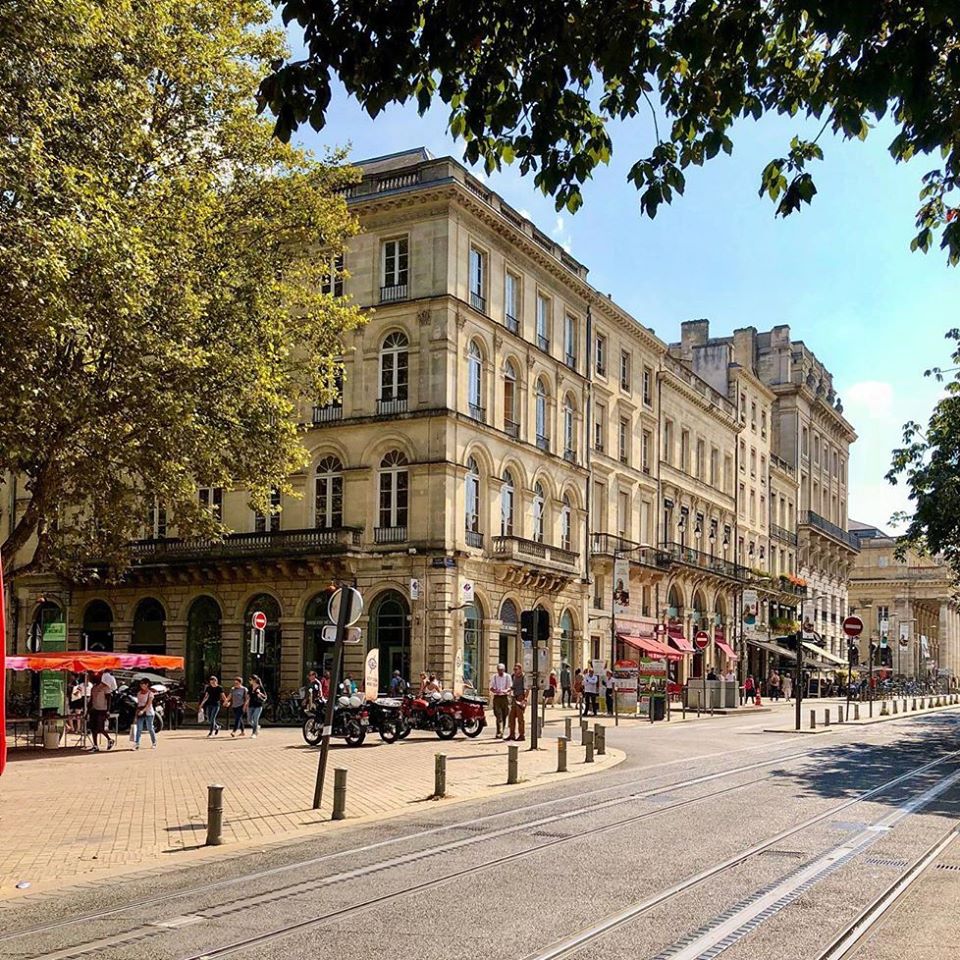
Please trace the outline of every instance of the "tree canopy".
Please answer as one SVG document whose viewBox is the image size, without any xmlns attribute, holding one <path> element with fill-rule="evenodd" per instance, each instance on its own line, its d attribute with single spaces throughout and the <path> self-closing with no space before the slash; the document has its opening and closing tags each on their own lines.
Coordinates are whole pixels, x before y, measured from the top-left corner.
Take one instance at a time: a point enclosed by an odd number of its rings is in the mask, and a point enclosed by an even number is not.
<svg viewBox="0 0 960 960">
<path fill-rule="evenodd" d="M 341 334 L 362 320 L 355 306 L 323 292 L 324 274 L 357 227 L 340 193 L 356 176 L 335 154 L 321 161 L 272 137 L 271 124 L 256 114 L 256 92 L 271 63 L 285 55 L 280 32 L 268 28 L 272 10 L 264 0 L 17 0 L 0 5 L 0 310 L 0 480 L 15 486 L 22 506 L 0 536 L 4 565 L 76 573 L 90 556 L 123 566 L 126 542 L 139 536 L 156 497 L 182 533 L 217 533 L 219 522 L 198 501 L 197 484 L 251 489 L 253 504 L 265 510 L 269 492 L 305 463 L 296 405 L 322 399 L 333 383 Z"/>
<path fill-rule="evenodd" d="M 926 375 L 944 382 L 946 395 L 935 404 L 926 428 L 915 422 L 908 422 L 903 429 L 903 445 L 893 451 L 892 464 L 886 478 L 895 485 L 902 479 L 906 484 L 913 507 L 913 513 L 900 515 L 893 519 L 906 521 L 907 525 L 901 540 L 901 552 L 908 546 L 940 556 L 960 575 L 960 329 L 951 329 L 946 336 L 957 343 L 952 355 L 952 367 L 948 369 L 936 368 L 926 371 Z"/>
<path fill-rule="evenodd" d="M 277 133 L 285 140 L 303 122 L 323 128 L 336 76 L 373 117 L 389 103 L 414 100 L 422 114 L 438 99 L 449 108 L 449 132 L 465 141 L 465 160 L 484 163 L 488 172 L 512 161 L 561 207 L 574 211 L 582 204 L 581 185 L 613 155 L 612 123 L 635 119 L 649 126 L 652 148 L 632 165 L 628 176 L 640 192 L 641 210 L 650 217 L 684 190 L 686 170 L 733 148 L 732 129 L 737 121 L 770 113 L 814 119 L 843 138 L 864 138 L 879 119 L 889 114 L 898 129 L 888 149 L 897 162 L 930 153 L 938 164 L 923 175 L 913 248 L 928 251 L 937 235 L 951 265 L 960 261 L 960 220 L 955 193 L 960 175 L 960 15 L 956 0 L 821 0 L 816 4 L 799 0 L 555 0 L 534 5 L 520 0 L 480 0 L 464 4 L 434 0 L 275 0 L 285 21 L 302 27 L 307 57 L 280 66 L 261 86 L 261 106 L 275 112 Z M 763 167 L 758 186 L 783 217 L 810 203 L 817 190 L 810 167 L 824 156 L 820 134 L 812 138 L 797 136 Z"/>
</svg>

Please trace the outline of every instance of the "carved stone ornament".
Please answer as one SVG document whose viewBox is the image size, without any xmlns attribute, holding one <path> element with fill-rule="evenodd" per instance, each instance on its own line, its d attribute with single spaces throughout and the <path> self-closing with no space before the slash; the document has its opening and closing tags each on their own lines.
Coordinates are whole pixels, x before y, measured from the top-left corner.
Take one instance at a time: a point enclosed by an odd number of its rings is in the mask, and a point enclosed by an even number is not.
<svg viewBox="0 0 960 960">
<path fill-rule="evenodd" d="M 498 334 L 494 334 L 494 345 L 495 351 L 499 351 L 503 345 L 503 338 Z"/>
<path fill-rule="evenodd" d="M 424 309 L 417 312 L 417 320 L 420 326 L 427 326 L 431 321 L 431 313 L 429 309 Z"/>
<path fill-rule="evenodd" d="M 462 329 L 466 322 L 466 316 L 461 312 L 457 310 L 456 317 L 456 324 L 458 329 Z"/>
</svg>

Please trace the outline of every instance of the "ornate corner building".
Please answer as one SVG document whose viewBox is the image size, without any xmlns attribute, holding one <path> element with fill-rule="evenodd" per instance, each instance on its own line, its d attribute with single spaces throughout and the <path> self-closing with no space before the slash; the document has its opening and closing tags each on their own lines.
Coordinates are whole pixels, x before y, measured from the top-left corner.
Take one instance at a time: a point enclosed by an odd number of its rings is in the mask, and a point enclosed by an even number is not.
<svg viewBox="0 0 960 960">
<path fill-rule="evenodd" d="M 710 644 L 675 668 L 677 680 L 736 661 L 742 592 L 747 585 L 764 595 L 761 620 L 768 632 L 794 616 L 801 595 L 815 593 L 821 627 L 836 647 L 856 540 L 846 532 L 846 468 L 853 434 L 833 393 L 830 374 L 785 325 L 711 340 L 707 320 L 684 323 L 681 342 L 671 346 L 588 283 L 586 267 L 451 158 L 433 158 L 422 148 L 361 163 L 363 178 L 346 195 L 363 228 L 331 275 L 329 290 L 369 308 L 369 322 L 343 342 L 343 385 L 337 402 L 300 411 L 310 466 L 291 480 L 297 496 L 277 496 L 269 515 L 256 514 L 242 489 L 200 489 L 197 495 L 233 532 L 216 541 L 183 538 L 158 503 L 142 540 L 131 545 L 132 565 L 117 582 L 56 583 L 38 576 L 14 584 L 15 646 L 24 649 L 36 619 L 66 618 L 70 645 L 184 654 L 191 692 L 212 672 L 229 676 L 257 669 L 272 691 L 298 688 L 306 671 L 328 665 L 332 648 L 323 638 L 329 584 L 340 579 L 356 583 L 365 597 L 361 644 L 348 650 L 345 668 L 356 676 L 369 646 L 380 650 L 381 684 L 393 672 L 433 671 L 449 684 L 459 658 L 466 678 L 483 687 L 495 664 L 523 659 L 519 611 L 540 606 L 550 612 L 550 663 L 637 656 L 657 636 L 688 652 L 695 633 L 706 631 Z M 247 648 L 251 614 L 267 614 L 266 652 L 254 659 Z M 626 609 L 613 616 L 618 563 L 628 562 Z"/>
</svg>

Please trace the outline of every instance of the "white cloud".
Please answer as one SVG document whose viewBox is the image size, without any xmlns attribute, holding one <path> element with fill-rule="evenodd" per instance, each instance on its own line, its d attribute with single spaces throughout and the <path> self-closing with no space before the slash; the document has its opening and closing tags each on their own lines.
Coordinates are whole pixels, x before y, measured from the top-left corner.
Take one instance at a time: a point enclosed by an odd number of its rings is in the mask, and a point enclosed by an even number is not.
<svg viewBox="0 0 960 960">
<path fill-rule="evenodd" d="M 846 390 L 843 399 L 848 419 L 852 418 L 858 420 L 862 417 L 873 419 L 886 419 L 893 413 L 894 405 L 894 390 L 891 383 L 883 381 L 862 381 L 853 384 Z"/>
</svg>

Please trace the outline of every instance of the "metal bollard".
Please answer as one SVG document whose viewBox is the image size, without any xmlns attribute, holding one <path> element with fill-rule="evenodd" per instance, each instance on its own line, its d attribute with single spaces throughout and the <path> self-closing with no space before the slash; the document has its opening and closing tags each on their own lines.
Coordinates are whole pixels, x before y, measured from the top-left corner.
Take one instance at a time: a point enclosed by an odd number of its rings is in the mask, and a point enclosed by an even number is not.
<svg viewBox="0 0 960 960">
<path fill-rule="evenodd" d="M 586 731 L 584 742 L 585 750 L 585 763 L 594 763 L 594 738 L 595 734 L 591 731 Z"/>
<path fill-rule="evenodd" d="M 844 723 L 844 715 L 843 706 L 838 705 L 837 710 L 837 715 L 838 723 Z"/>
<path fill-rule="evenodd" d="M 595 739 L 596 755 L 605 755 L 605 726 L 599 723 L 595 725 Z"/>
<path fill-rule="evenodd" d="M 587 720 L 581 720 L 580 726 L 581 740 L 581 744 L 585 744 L 585 739 L 588 731 L 589 725 Z"/>
<path fill-rule="evenodd" d="M 568 738 L 562 737 L 557 740 L 557 772 L 567 772 L 567 750 Z"/>
<path fill-rule="evenodd" d="M 334 790 L 332 820 L 341 820 L 345 818 L 346 793 L 347 785 L 347 768 L 335 768 L 334 773 Z"/>
<path fill-rule="evenodd" d="M 908 712 L 907 705 L 907 701 L 905 697 L 902 702 L 902 713 L 905 713 L 904 714 Z"/>
<path fill-rule="evenodd" d="M 916 698 L 913 698 L 911 702 L 911 711 L 916 711 L 917 707 L 917 702 Z"/>
<path fill-rule="evenodd" d="M 810 710 L 810 730 L 816 729 L 816 710 Z"/>
<path fill-rule="evenodd" d="M 223 785 L 211 783 L 208 787 L 208 804 L 206 845 L 222 845 L 223 800 Z"/>
<path fill-rule="evenodd" d="M 831 722 L 830 717 L 830 712 L 829 708 L 824 708 L 824 728 L 829 727 Z"/>
<path fill-rule="evenodd" d="M 889 711 L 888 710 L 888 704 L 886 700 L 882 700 L 880 716 L 883 717 L 888 716 Z"/>
<path fill-rule="evenodd" d="M 519 748 L 515 745 L 508 746 L 508 775 L 507 784 L 518 784 L 518 758 Z"/>
<path fill-rule="evenodd" d="M 439 753 L 435 755 L 435 780 L 434 797 L 444 797 L 446 793 L 446 764 L 447 756 L 443 753 Z"/>
<path fill-rule="evenodd" d="M 860 718 L 860 703 L 855 703 L 854 706 L 854 720 L 859 722 Z"/>
<path fill-rule="evenodd" d="M 893 702 L 892 700 L 892 710 L 893 714 L 897 714 L 898 712 L 898 703 L 895 699 Z"/>
<path fill-rule="evenodd" d="M 568 741 L 572 739 L 572 717 L 566 717 L 564 721 L 564 736 Z"/>
</svg>

